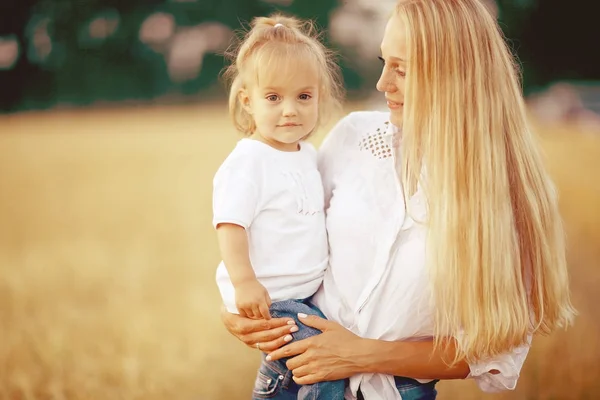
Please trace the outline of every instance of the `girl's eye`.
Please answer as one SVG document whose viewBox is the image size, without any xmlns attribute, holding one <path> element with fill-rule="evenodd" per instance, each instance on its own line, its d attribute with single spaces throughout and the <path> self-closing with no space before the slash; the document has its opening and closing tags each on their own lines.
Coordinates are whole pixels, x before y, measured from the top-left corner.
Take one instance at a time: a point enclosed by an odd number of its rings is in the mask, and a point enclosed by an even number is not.
<svg viewBox="0 0 600 400">
<path fill-rule="evenodd" d="M 277 101 L 279 98 L 279 96 L 277 95 L 270 95 L 266 97 L 267 100 L 273 102 Z"/>
<path fill-rule="evenodd" d="M 308 94 L 302 94 L 298 97 L 302 100 L 308 100 L 312 98 L 312 96 Z"/>
<path fill-rule="evenodd" d="M 384 66 L 386 64 L 384 59 L 380 56 L 378 56 L 378 58 L 381 62 Z"/>
</svg>

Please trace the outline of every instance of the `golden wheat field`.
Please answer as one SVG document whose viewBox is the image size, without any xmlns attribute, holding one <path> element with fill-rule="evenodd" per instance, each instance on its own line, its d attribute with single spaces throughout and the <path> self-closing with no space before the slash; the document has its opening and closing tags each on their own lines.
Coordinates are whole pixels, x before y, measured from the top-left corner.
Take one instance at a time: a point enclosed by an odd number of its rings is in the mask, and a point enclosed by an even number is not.
<svg viewBox="0 0 600 400">
<path fill-rule="evenodd" d="M 223 329 L 219 315 L 219 298 L 213 277 L 219 257 L 211 224 L 211 181 L 216 168 L 238 139 L 220 103 L 215 105 L 151 106 L 108 109 L 27 113 L 0 117 L 0 399 L 21 400 L 232 400 L 249 398 L 259 353 L 246 348 Z M 600 279 L 600 134 L 576 132 L 565 128 L 542 129 L 541 136 L 551 171 L 560 189 L 563 212 L 569 235 L 569 251 L 574 301 L 580 313 L 573 328 L 546 338 L 536 338 L 516 391 L 497 395 L 482 395 L 472 381 L 440 383 L 439 399 L 596 399 L 600 390 L 600 297 L 596 292 Z"/>
</svg>

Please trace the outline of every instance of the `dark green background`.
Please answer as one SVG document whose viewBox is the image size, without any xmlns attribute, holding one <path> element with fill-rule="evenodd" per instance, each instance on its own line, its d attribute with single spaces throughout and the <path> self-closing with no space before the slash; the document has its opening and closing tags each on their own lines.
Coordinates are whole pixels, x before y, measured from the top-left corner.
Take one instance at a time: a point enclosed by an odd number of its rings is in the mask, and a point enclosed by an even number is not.
<svg viewBox="0 0 600 400">
<path fill-rule="evenodd" d="M 313 18 L 323 28 L 327 28 L 329 13 L 339 5 L 338 0 L 296 0 L 288 7 L 276 7 L 260 0 L 200 0 L 189 2 L 178 2 L 149 0 L 0 0 L 0 35 L 18 35 L 22 50 L 28 47 L 27 25 L 35 15 L 49 16 L 52 21 L 50 32 L 57 49 L 43 65 L 31 63 L 23 50 L 15 67 L 7 71 L 0 71 L 0 112 L 48 108 L 60 103 L 77 106 L 90 104 L 99 100 L 116 101 L 131 99 L 153 99 L 164 95 L 206 97 L 222 95 L 222 88 L 218 82 L 218 74 L 224 65 L 223 57 L 212 54 L 206 55 L 201 74 L 197 79 L 181 84 L 175 84 L 169 79 L 163 57 L 146 48 L 138 39 L 138 31 L 143 20 L 152 12 L 165 11 L 173 14 L 179 26 L 192 26 L 205 21 L 219 21 L 233 29 L 239 29 L 241 21 L 249 21 L 253 16 L 266 15 L 277 9 L 304 18 Z M 582 0 L 512 0 L 499 2 L 501 25 L 522 65 L 524 77 L 524 90 L 528 93 L 557 80 L 600 79 L 600 34 L 594 33 L 599 17 L 592 9 L 594 2 Z M 78 33 L 91 17 L 106 9 L 116 10 L 120 15 L 120 24 L 117 32 L 99 47 L 83 49 L 78 45 Z M 349 61 L 342 61 L 347 89 L 354 95 L 360 94 L 353 90 L 361 87 L 362 78 Z"/>
</svg>

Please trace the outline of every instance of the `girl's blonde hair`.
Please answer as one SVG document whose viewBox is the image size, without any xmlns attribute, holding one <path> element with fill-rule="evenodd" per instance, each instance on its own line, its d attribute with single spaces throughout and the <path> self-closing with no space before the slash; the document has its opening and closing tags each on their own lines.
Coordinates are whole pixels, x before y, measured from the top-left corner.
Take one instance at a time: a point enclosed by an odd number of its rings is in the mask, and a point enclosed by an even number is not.
<svg viewBox="0 0 600 400">
<path fill-rule="evenodd" d="M 451 343 L 444 337 L 452 336 L 457 339 L 457 351 L 451 364 L 461 360 L 475 361 L 503 353 L 525 342 L 528 334 L 535 332 L 548 333 L 557 328 L 569 325 L 576 313 L 570 300 L 563 228 L 558 208 L 557 192 L 546 171 L 534 136 L 528 127 L 517 67 L 496 21 L 479 0 L 400 0 L 395 11 L 407 30 L 407 68 L 402 157 L 403 161 L 402 180 L 408 196 L 416 191 L 418 183 L 423 187 L 429 208 L 427 255 L 435 313 L 435 345 Z"/>
<path fill-rule="evenodd" d="M 257 127 L 252 117 L 242 106 L 239 100 L 239 94 L 242 89 L 256 82 L 259 69 L 272 68 L 274 73 L 286 73 L 278 69 L 280 61 L 289 63 L 293 60 L 313 62 L 318 72 L 320 80 L 319 88 L 319 115 L 317 126 L 323 122 L 323 116 L 332 116 L 339 110 L 344 93 L 343 88 L 340 69 L 335 58 L 334 52 L 326 48 L 321 41 L 321 36 L 313 22 L 309 20 L 301 21 L 295 18 L 276 13 L 268 17 L 258 17 L 253 19 L 250 30 L 241 32 L 238 42 L 234 44 L 232 50 L 225 54 L 232 62 L 224 71 L 223 76 L 230 86 L 229 103 L 230 115 L 237 130 L 246 135 L 252 135 Z"/>
</svg>

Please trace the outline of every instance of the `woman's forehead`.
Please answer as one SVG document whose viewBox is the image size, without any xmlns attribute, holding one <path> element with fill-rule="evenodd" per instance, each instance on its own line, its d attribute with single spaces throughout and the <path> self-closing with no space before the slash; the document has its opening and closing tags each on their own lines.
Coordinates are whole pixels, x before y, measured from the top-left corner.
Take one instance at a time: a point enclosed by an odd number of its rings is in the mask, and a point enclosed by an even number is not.
<svg viewBox="0 0 600 400">
<path fill-rule="evenodd" d="M 403 62 L 407 60 L 407 31 L 404 22 L 398 17 L 393 15 L 387 23 L 381 45 L 381 51 L 383 56 L 387 58 L 392 58 L 396 61 Z"/>
</svg>

